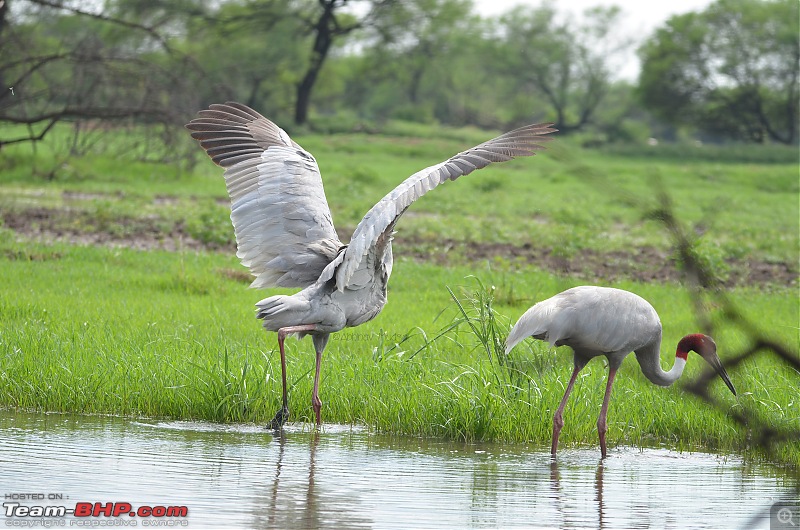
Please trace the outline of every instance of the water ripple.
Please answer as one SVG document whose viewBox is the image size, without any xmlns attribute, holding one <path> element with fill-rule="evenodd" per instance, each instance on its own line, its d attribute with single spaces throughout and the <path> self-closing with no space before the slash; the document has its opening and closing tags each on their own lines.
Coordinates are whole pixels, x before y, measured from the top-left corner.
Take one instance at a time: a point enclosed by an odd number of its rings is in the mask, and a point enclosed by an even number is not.
<svg viewBox="0 0 800 530">
<path fill-rule="evenodd" d="M 100 416 L 90 417 L 0 412 L 0 492 L 63 494 L 67 507 L 76 502 L 128 502 L 138 505 L 188 505 L 190 528 L 701 528 L 740 527 L 787 491 L 790 480 L 768 468 L 744 464 L 735 457 L 652 449 L 615 448 L 602 463 L 596 448 L 563 450 L 555 463 L 542 448 L 508 445 L 470 444 L 372 435 L 362 426 L 326 425 L 319 432 L 304 424 L 291 424 L 279 434 L 257 425 L 224 425 L 201 422 L 134 420 Z M 757 523 L 768 529 L 769 521 L 763 518 Z"/>
</svg>

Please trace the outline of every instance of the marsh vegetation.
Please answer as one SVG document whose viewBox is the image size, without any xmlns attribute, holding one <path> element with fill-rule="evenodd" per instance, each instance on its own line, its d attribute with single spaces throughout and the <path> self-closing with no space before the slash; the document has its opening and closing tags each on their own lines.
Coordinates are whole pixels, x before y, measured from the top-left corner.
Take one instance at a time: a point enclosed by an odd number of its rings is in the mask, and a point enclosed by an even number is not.
<svg viewBox="0 0 800 530">
<path fill-rule="evenodd" d="M 671 239 L 653 214 L 658 186 L 668 190 L 702 260 L 717 276 L 741 311 L 780 342 L 793 346 L 797 341 L 798 185 L 795 164 L 628 156 L 581 148 L 566 138 L 533 161 L 522 160 L 473 174 L 420 200 L 398 226 L 389 304 L 374 322 L 333 335 L 322 364 L 325 422 L 365 425 L 379 432 L 468 440 L 549 443 L 552 416 L 570 373 L 571 355 L 529 341 L 506 357 L 496 348 L 511 325 L 531 304 L 576 284 L 597 283 L 633 290 L 653 303 L 664 324 L 664 366 L 671 364 L 677 338 L 699 326 Z M 0 405 L 15 408 L 265 424 L 280 402 L 280 367 L 274 341 L 267 338 L 254 318 L 253 305 L 264 293 L 247 290 L 248 275 L 235 259 L 223 181 L 211 163 L 184 170 L 174 165 L 114 160 L 98 153 L 62 164 L 49 154 L 45 143 L 32 160 L 29 147 L 6 148 L 0 185 L 0 205 L 4 226 L 0 231 Z M 712 409 L 679 387 L 657 389 L 644 379 L 633 360 L 624 362 L 611 404 L 608 445 L 665 445 L 672 448 L 708 448 L 758 455 L 749 433 L 736 427 L 726 412 L 752 408 L 767 412 L 777 428 L 799 429 L 797 372 L 767 355 L 740 365 L 730 373 L 741 396 L 734 400 L 720 384 L 712 390 L 726 408 Z M 351 135 L 297 137 L 297 141 L 318 158 L 333 214 L 338 226 L 354 226 L 370 205 L 404 177 L 490 135 L 472 130 L 439 132 L 429 128 L 422 137 Z M 564 418 L 572 427 L 562 435 L 562 445 L 596 443 L 595 423 L 607 372 L 599 359 L 582 372 Z M 309 343 L 290 341 L 288 349 L 291 421 L 309 421 L 314 357 Z M 719 307 L 706 308 L 719 324 L 716 338 L 722 358 L 750 340 L 738 327 L 726 326 Z M 782 456 L 796 464 L 800 450 L 796 442 L 784 445 Z M 690 358 L 687 377 L 697 376 L 703 364 Z"/>
</svg>

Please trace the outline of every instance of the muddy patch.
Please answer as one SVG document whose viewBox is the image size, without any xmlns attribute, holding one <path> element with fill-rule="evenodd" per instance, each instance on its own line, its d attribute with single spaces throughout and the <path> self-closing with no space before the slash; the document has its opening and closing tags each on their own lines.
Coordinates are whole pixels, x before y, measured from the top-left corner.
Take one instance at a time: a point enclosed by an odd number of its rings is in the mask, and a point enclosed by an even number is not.
<svg viewBox="0 0 800 530">
<path fill-rule="evenodd" d="M 95 193 L 64 190 L 61 195 L 64 200 L 70 202 L 94 201 L 97 200 L 117 200 L 122 198 L 122 194 L 113 194 Z"/>
<path fill-rule="evenodd" d="M 679 266 L 666 251 L 650 247 L 633 248 L 628 251 L 601 252 L 593 249 L 578 249 L 567 253 L 560 249 L 534 247 L 530 244 L 518 245 L 494 242 L 472 242 L 447 239 L 439 240 L 405 237 L 400 232 L 395 240 L 395 255 L 445 266 L 489 262 L 511 269 L 534 267 L 563 275 L 594 281 L 633 280 L 643 282 L 663 282 L 680 280 L 682 276 Z M 91 213 L 66 209 L 31 208 L 17 211 L 4 211 L 0 215 L 3 225 L 24 238 L 48 242 L 61 241 L 74 244 L 125 247 L 141 250 L 159 249 L 168 251 L 199 250 L 235 253 L 234 242 L 203 241 L 192 236 L 182 221 L 173 221 L 152 217 L 116 217 L 112 220 L 95 218 Z M 766 285 L 793 286 L 798 284 L 798 268 L 789 263 L 752 260 L 727 260 L 722 283 L 729 287 L 740 285 Z M 339 234 L 346 242 L 348 232 Z M 4 255 L 9 260 L 16 256 Z"/>
<path fill-rule="evenodd" d="M 665 282 L 682 280 L 683 275 L 678 263 L 665 251 L 650 247 L 633 248 L 629 251 L 614 251 L 602 252 L 591 249 L 582 249 L 566 254 L 559 249 L 534 247 L 528 243 L 520 246 L 506 243 L 457 241 L 453 240 L 436 241 L 408 240 L 398 237 L 396 243 L 398 256 L 411 254 L 415 259 L 445 265 L 462 262 L 472 263 L 489 261 L 514 269 L 534 267 L 564 275 L 595 281 L 633 280 L 643 282 Z M 771 285 L 790 286 L 797 285 L 798 275 L 796 268 L 787 263 L 729 259 L 726 263 L 726 269 L 722 274 L 722 283 L 727 287 L 742 285 Z"/>
<path fill-rule="evenodd" d="M 4 211 L 0 216 L 4 227 L 12 230 L 25 238 L 47 242 L 58 241 L 84 245 L 98 245 L 116 247 L 126 247 L 141 250 L 157 249 L 170 251 L 187 250 L 236 250 L 232 244 L 227 248 L 222 245 L 206 243 L 191 236 L 181 221 L 168 221 L 155 217 L 134 218 L 116 215 L 113 219 L 99 219 L 90 213 L 78 210 L 39 208 L 32 208 L 21 211 Z"/>
</svg>

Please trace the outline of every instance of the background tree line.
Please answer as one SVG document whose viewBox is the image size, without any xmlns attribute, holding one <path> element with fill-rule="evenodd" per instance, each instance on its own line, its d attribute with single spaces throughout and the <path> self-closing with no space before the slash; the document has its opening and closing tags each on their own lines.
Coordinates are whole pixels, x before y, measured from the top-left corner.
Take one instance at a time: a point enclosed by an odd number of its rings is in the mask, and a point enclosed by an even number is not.
<svg viewBox="0 0 800 530">
<path fill-rule="evenodd" d="M 616 8 L 593 8 L 575 19 L 550 4 L 519 7 L 499 17 L 479 17 L 470 0 L 141 0 L 107 0 L 99 4 L 72 0 L 0 0 L 0 123 L 7 124 L 0 131 L 0 145 L 43 138 L 57 122 L 66 120 L 84 127 L 106 127 L 121 123 L 151 124 L 167 144 L 171 134 L 199 109 L 223 100 L 240 100 L 285 126 L 308 126 L 318 130 L 371 130 L 392 119 L 460 126 L 504 128 L 539 120 L 554 121 L 563 132 L 582 131 L 599 142 L 642 142 L 650 136 L 672 139 L 680 132 L 711 141 L 730 140 L 798 144 L 798 74 L 800 67 L 800 44 L 797 0 L 718 0 L 705 10 L 672 17 L 641 43 L 619 34 L 622 13 Z M 643 65 L 637 81 L 621 79 L 618 74 L 626 52 L 636 45 Z"/>
</svg>

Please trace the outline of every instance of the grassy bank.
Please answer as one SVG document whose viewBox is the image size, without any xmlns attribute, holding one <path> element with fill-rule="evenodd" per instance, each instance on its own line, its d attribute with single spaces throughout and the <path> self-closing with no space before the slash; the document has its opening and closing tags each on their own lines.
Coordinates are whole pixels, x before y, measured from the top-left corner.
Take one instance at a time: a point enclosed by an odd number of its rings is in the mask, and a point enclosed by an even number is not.
<svg viewBox="0 0 800 530">
<path fill-rule="evenodd" d="M 685 159 L 668 150 L 661 158 L 630 157 L 577 148 L 569 139 L 559 138 L 540 156 L 495 166 L 446 185 L 417 202 L 399 225 L 398 238 L 419 254 L 441 254 L 444 242 L 490 243 L 544 249 L 559 258 L 585 257 L 589 253 L 605 255 L 620 254 L 640 259 L 640 249 L 654 249 L 666 262 L 671 246 L 660 224 L 651 219 L 660 188 L 668 190 L 683 221 L 694 226 L 701 239 L 699 248 L 723 275 L 754 260 L 767 265 L 779 263 L 797 273 L 799 205 L 797 163 L 746 163 Z M 203 158 L 193 171 L 174 164 L 143 163 L 123 157 L 100 154 L 65 161 L 43 145 L 34 163 L 26 146 L 6 147 L 0 173 L 0 204 L 8 225 L 37 206 L 33 222 L 57 234 L 112 233 L 122 237 L 144 231 L 177 232 L 209 245 L 232 245 L 232 232 L 226 223 L 229 214 L 220 169 Z M 490 133 L 470 130 L 437 138 L 434 129 L 426 139 L 357 134 L 299 137 L 298 141 L 318 159 L 335 224 L 345 238 L 372 205 L 408 175 L 488 138 Z"/>
<path fill-rule="evenodd" d="M 0 269 L 6 281 L 0 293 L 2 376 L 0 383 L 0 402 L 7 406 L 57 411 L 92 412 L 229 421 L 267 422 L 280 401 L 279 365 L 274 334 L 267 337 L 253 317 L 253 305 L 263 293 L 249 290 L 227 272 L 237 264 L 225 255 L 155 252 L 90 247 L 27 245 L 25 252 L 6 239 Z M 574 284 L 542 272 L 500 273 L 487 269 L 445 268 L 402 260 L 396 266 L 387 307 L 372 323 L 334 335 L 324 357 L 322 392 L 325 422 L 366 424 L 383 431 L 401 434 L 548 443 L 552 416 L 570 372 L 571 358 L 567 351 L 552 352 L 533 342 L 512 352 L 514 363 L 522 372 L 510 372 L 491 359 L 465 328 L 425 348 L 424 332 L 429 339 L 458 315 L 445 286 L 466 297 L 478 286 L 468 275 L 478 272 L 487 286 L 495 284 L 496 310 L 511 323 L 534 301 Z M 610 413 L 609 444 L 666 444 L 671 447 L 704 447 L 735 451 L 747 446 L 746 438 L 722 412 L 711 410 L 678 388 L 660 389 L 645 380 L 631 355 L 616 382 Z M 764 408 L 785 426 L 799 427 L 797 374 L 764 357 L 731 373 L 741 396 L 735 400 L 720 383 L 714 391 L 731 410 L 742 406 Z M 566 413 L 563 443 L 596 443 L 595 425 L 607 371 L 598 359 L 583 372 Z M 665 324 L 664 366 L 669 366 L 678 337 L 696 329 L 686 294 L 671 285 L 624 285 L 651 299 Z M 743 289 L 734 296 L 747 312 L 771 323 L 777 338 L 789 344 L 796 339 L 797 305 L 793 292 L 762 293 Z M 309 420 L 313 359 L 310 342 L 289 341 L 288 354 L 292 420 Z M 725 329 L 717 338 L 721 351 L 742 347 L 743 336 Z M 702 363 L 693 357 L 687 369 L 688 378 L 699 373 Z M 504 297 L 513 288 L 514 298 Z"/>
<path fill-rule="evenodd" d="M 531 342 L 517 348 L 504 365 L 489 355 L 465 326 L 430 341 L 460 315 L 446 287 L 465 301 L 477 290 L 493 297 L 501 328 L 506 328 L 533 303 L 571 286 L 590 281 L 631 289 L 653 302 L 664 324 L 663 367 L 671 365 L 678 338 L 697 329 L 687 291 L 674 282 L 640 281 L 590 267 L 569 276 L 542 269 L 542 263 L 502 251 L 512 247 L 550 248 L 559 257 L 618 256 L 635 263 L 649 247 L 670 268 L 671 245 L 661 225 L 648 217 L 656 205 L 657 181 L 669 190 L 678 212 L 698 236 L 698 252 L 722 276 L 735 266 L 783 264 L 788 274 L 738 286 L 730 293 L 744 313 L 784 344 L 797 345 L 798 184 L 795 165 L 730 163 L 669 158 L 646 160 L 578 149 L 563 140 L 532 160 L 515 161 L 450 183 L 416 203 L 400 223 L 388 306 L 374 322 L 334 335 L 325 353 L 321 388 L 324 422 L 366 424 L 380 431 L 411 435 L 549 443 L 552 416 L 571 372 L 571 355 Z M 268 294 L 247 289 L 248 278 L 230 250 L 232 233 L 219 169 L 206 162 L 193 171 L 96 155 L 56 165 L 57 156 L 43 147 L 35 164 L 21 147 L 14 149 L 0 172 L 0 210 L 6 223 L 0 239 L 0 405 L 47 410 L 266 423 L 280 404 L 280 372 L 275 335 L 266 335 L 254 318 L 254 303 Z M 661 444 L 677 448 L 701 447 L 748 453 L 750 438 L 729 419 L 728 412 L 759 410 L 779 427 L 800 428 L 798 375 L 768 356 L 757 357 L 730 373 L 740 395 L 735 399 L 719 381 L 713 387 L 723 409 L 711 409 L 678 387 L 659 389 L 645 380 L 631 355 L 616 381 L 609 416 L 608 444 Z M 297 139 L 318 158 L 335 221 L 347 232 L 376 200 L 409 174 L 486 138 L 474 131 L 439 139 L 346 135 Z M 607 373 L 603 360 L 595 360 L 583 371 L 565 414 L 564 444 L 596 444 L 596 423 Z M 291 420 L 309 420 L 313 357 L 310 341 L 288 341 Z M 727 325 L 713 306 L 721 355 L 745 348 L 747 337 Z M 784 446 L 785 459 L 800 463 L 800 442 Z M 685 377 L 695 377 L 703 367 L 698 357 L 691 358 Z M 174 235 L 176 252 L 158 250 Z M 468 252 L 483 244 L 488 251 L 477 257 Z M 641 261 L 637 270 L 651 270 L 653 261 Z"/>
</svg>

